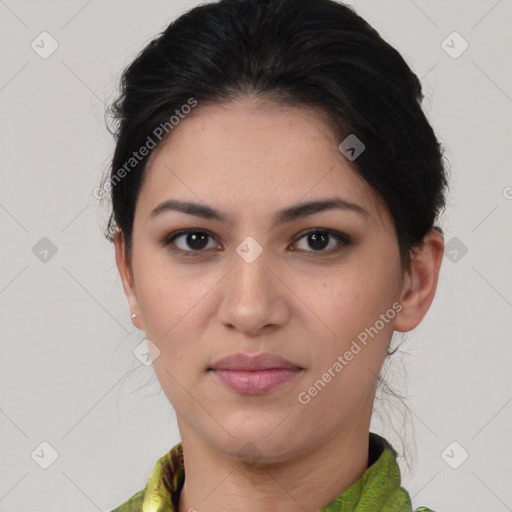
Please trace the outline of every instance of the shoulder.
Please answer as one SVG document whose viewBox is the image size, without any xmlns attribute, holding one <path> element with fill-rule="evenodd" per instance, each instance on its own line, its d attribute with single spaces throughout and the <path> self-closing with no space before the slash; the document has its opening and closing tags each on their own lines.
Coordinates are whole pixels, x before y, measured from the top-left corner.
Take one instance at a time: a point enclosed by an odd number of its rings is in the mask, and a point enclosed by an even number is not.
<svg viewBox="0 0 512 512">
<path fill-rule="evenodd" d="M 144 496 L 144 489 L 135 494 L 125 502 L 110 512 L 142 512 L 142 507 Z"/>
</svg>

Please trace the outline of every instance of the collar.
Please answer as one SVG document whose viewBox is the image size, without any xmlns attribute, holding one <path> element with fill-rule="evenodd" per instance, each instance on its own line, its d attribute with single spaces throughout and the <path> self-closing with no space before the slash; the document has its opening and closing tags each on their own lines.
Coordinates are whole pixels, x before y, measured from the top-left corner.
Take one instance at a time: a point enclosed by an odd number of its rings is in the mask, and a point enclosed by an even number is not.
<svg viewBox="0 0 512 512">
<path fill-rule="evenodd" d="M 369 432 L 369 466 L 362 476 L 353 484 L 332 501 L 316 512 L 360 512 L 377 511 L 386 512 L 412 512 L 411 500 L 407 491 L 400 486 L 400 470 L 396 459 L 397 453 L 387 440 L 375 433 Z M 141 512 L 179 512 L 178 504 L 185 477 L 183 453 L 181 441 L 157 461 L 144 491 L 138 495 L 142 502 Z"/>
</svg>

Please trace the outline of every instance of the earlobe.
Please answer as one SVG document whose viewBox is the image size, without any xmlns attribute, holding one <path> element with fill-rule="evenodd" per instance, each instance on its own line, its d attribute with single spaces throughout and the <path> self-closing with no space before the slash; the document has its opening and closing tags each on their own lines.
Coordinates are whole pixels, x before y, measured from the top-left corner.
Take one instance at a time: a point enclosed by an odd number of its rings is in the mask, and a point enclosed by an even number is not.
<svg viewBox="0 0 512 512">
<path fill-rule="evenodd" d="M 128 301 L 132 322 L 138 329 L 143 330 L 140 318 L 140 311 L 133 281 L 133 274 L 130 263 L 126 257 L 124 237 L 119 229 L 114 233 L 114 240 L 116 263 L 122 282 L 123 288 Z"/>
<path fill-rule="evenodd" d="M 421 321 L 428 311 L 435 295 L 444 248 L 443 234 L 433 228 L 424 238 L 423 246 L 411 254 L 411 270 L 405 277 L 401 295 L 402 309 L 396 317 L 394 327 L 397 332 L 407 332 L 415 328 Z"/>
</svg>

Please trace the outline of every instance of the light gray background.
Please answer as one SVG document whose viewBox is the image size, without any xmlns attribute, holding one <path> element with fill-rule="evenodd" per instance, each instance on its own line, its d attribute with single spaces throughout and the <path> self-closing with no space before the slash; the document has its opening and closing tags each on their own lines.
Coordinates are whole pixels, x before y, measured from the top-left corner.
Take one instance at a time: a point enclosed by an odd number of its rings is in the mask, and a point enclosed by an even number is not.
<svg viewBox="0 0 512 512">
<path fill-rule="evenodd" d="M 0 377 L 0 510 L 22 512 L 109 511 L 143 488 L 156 461 L 180 439 L 173 412 L 161 391 L 151 368 L 143 366 L 131 353 L 145 335 L 133 327 L 114 261 L 113 248 L 102 238 L 101 227 L 107 212 L 99 210 L 93 191 L 112 154 L 113 143 L 104 123 L 104 103 L 113 100 L 122 68 L 173 19 L 197 1 L 42 1 L 0 0 L 0 227 L 0 320 L 1 330 Z M 511 335 L 512 331 L 512 182 L 510 146 L 512 139 L 511 1 L 369 0 L 352 2 L 361 14 L 402 53 L 424 84 L 426 113 L 446 148 L 451 167 L 451 190 L 442 223 L 447 243 L 455 236 L 467 247 L 467 254 L 452 262 L 445 253 L 436 300 L 422 324 L 407 336 L 402 359 L 407 371 L 407 389 L 412 420 L 407 442 L 418 445 L 413 473 L 403 468 L 403 483 L 413 498 L 413 506 L 426 505 L 439 512 L 512 511 L 512 444 L 506 434 L 512 423 Z M 41 58 L 30 46 L 46 30 L 60 45 L 48 59 Z M 440 45 L 455 30 L 469 43 L 469 48 L 455 60 Z M 49 469 L 42 469 L 30 456 L 46 440 L 59 454 Z M 48 237 L 59 251 L 44 263 L 31 250 L 42 237 Z M 393 429 L 376 420 L 373 429 L 394 439 Z M 455 470 L 446 463 L 459 461 L 464 448 L 470 457 Z M 397 384 L 402 386 L 403 372 L 397 358 Z M 444 451 L 454 440 L 462 446 Z M 447 42 L 457 50 L 461 41 Z"/>
</svg>

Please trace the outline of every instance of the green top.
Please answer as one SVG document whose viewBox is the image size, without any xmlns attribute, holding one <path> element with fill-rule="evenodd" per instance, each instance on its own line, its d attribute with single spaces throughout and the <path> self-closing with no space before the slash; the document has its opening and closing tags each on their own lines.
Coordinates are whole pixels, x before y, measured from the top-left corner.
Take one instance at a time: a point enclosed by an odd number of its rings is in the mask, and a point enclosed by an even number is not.
<svg viewBox="0 0 512 512">
<path fill-rule="evenodd" d="M 411 500 L 407 491 L 400 486 L 400 470 L 396 459 L 397 453 L 387 440 L 377 434 L 369 432 L 369 466 L 360 479 L 345 490 L 340 495 L 317 512 L 412 512 Z M 111 512 L 179 512 L 178 504 L 185 477 L 184 464 L 182 446 L 181 441 L 158 460 L 154 468 L 145 488 L 134 495 L 127 501 Z M 434 512 L 430 508 L 420 507 L 415 512 Z"/>
</svg>

